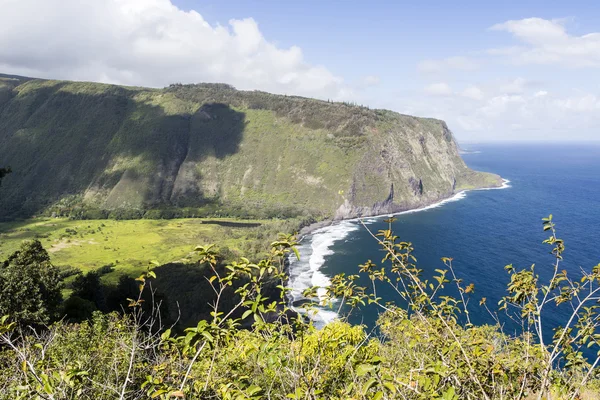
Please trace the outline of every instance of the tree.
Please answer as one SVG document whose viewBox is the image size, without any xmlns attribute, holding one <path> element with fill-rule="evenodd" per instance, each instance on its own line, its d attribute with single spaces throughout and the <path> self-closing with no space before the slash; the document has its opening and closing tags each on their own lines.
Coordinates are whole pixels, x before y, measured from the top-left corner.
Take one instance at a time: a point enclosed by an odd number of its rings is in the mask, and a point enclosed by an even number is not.
<svg viewBox="0 0 600 400">
<path fill-rule="evenodd" d="M 1 168 L 0 169 L 0 185 L 1 187 L 2 180 L 5 176 L 12 172 L 11 168 L 9 167 Z"/>
<path fill-rule="evenodd" d="M 107 312 L 106 302 L 105 289 L 100 279 L 100 275 L 96 271 L 91 271 L 84 275 L 82 273 L 76 277 L 72 284 L 73 292 L 73 296 L 92 302 L 99 311 Z"/>
<path fill-rule="evenodd" d="M 143 294 L 151 291 L 157 275 L 151 268 L 134 280 L 122 279 L 123 292 L 138 291 L 128 301 L 126 314 L 94 312 L 93 302 L 75 296 L 65 303 L 65 309 L 73 309 L 74 319 L 92 318 L 80 324 L 55 323 L 42 335 L 19 329 L 9 317 L 0 317 L 0 391 L 4 398 L 69 399 L 75 398 L 166 399 L 218 398 L 223 399 L 411 399 L 489 399 L 596 399 L 600 382 L 600 322 L 598 301 L 600 294 L 600 264 L 574 281 L 560 270 L 565 243 L 558 238 L 552 217 L 544 218 L 544 229 L 552 235 L 546 240 L 555 258 L 552 278 L 545 284 L 532 266 L 522 270 L 506 265 L 511 278 L 500 307 L 523 331 L 504 328 L 503 315 L 491 311 L 482 297 L 480 303 L 497 322 L 493 325 L 471 324 L 468 310 L 476 288 L 456 276 L 451 258 L 441 258 L 445 269 L 436 269 L 432 280 L 425 279 L 413 253 L 412 243 L 402 241 L 392 231 L 393 217 L 387 229 L 374 233 L 364 226 L 386 253 L 379 266 L 369 260 L 358 269 L 372 281 L 372 286 L 360 286 L 359 275 L 340 274 L 332 277 L 328 288 L 310 288 L 303 292 L 306 298 L 319 298 L 320 307 L 333 306 L 340 312 L 340 303 L 353 310 L 373 303 L 383 310 L 377 323 L 378 334 L 360 325 L 350 325 L 343 316 L 318 330 L 310 319 L 290 312 L 284 284 L 289 279 L 283 271 L 292 251 L 299 258 L 294 237 L 284 235 L 274 242 L 268 257 L 255 264 L 243 257 L 221 269 L 213 245 L 196 247 L 199 263 L 214 272 L 206 281 L 214 295 L 209 316 L 181 333 L 163 323 L 158 305 L 148 307 Z M 555 333 L 551 342 L 544 341 L 542 313 L 544 305 L 555 307 L 567 302 L 571 317 Z M 375 290 L 383 285 L 393 287 L 399 301 L 382 303 Z M 279 299 L 269 298 L 266 290 L 273 280 L 279 280 Z M 301 306 L 311 316 L 317 303 L 307 302 Z M 444 291 L 456 286 L 457 296 Z M 592 350 L 589 360 L 582 352 Z"/>
<path fill-rule="evenodd" d="M 68 321 L 75 322 L 80 322 L 92 318 L 93 314 L 97 309 L 93 302 L 74 295 L 71 295 L 63 304 L 63 312 Z"/>
<path fill-rule="evenodd" d="M 11 255 L 7 260 L 0 264 L 0 315 L 10 315 L 22 325 L 41 324 L 46 324 L 53 321 L 56 317 L 62 300 L 59 270 L 50 263 L 50 259 L 47 252 L 38 240 L 23 242 L 20 249 Z"/>
</svg>

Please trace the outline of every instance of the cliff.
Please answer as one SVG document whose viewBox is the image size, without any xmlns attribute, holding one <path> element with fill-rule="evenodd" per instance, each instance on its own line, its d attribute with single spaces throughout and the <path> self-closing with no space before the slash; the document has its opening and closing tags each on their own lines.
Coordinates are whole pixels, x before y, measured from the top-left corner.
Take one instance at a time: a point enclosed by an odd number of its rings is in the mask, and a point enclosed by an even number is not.
<svg viewBox="0 0 600 400">
<path fill-rule="evenodd" d="M 175 85 L 160 90 L 93 83 L 43 80 L 0 75 L 0 165 L 10 165 L 14 172 L 7 178 L 0 197 L 0 217 L 27 216 L 39 213 L 54 205 L 83 205 L 100 209 L 150 209 L 164 207 L 193 207 L 229 210 L 230 215 L 305 215 L 337 219 L 399 211 L 432 203 L 463 189 L 501 185 L 501 177 L 469 170 L 461 158 L 452 134 L 443 121 L 408 116 L 388 111 L 304 98 L 275 95 L 257 91 L 240 91 L 222 84 Z"/>
</svg>

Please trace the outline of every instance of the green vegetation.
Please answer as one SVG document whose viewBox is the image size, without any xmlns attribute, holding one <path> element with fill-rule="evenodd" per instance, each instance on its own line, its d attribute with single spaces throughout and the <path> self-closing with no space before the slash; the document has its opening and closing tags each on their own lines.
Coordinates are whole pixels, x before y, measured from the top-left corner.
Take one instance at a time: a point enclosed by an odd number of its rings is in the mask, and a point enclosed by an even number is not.
<svg viewBox="0 0 600 400">
<path fill-rule="evenodd" d="M 69 318 L 79 320 L 97 310 L 104 312 L 121 309 L 123 299 L 136 295 L 136 286 L 132 279 L 145 271 L 150 260 L 160 266 L 156 296 L 163 300 L 163 319 L 171 321 L 179 318 L 179 326 L 195 323 L 206 314 L 206 306 L 211 300 L 210 287 L 205 283 L 211 272 L 196 265 L 197 258 L 192 250 L 198 243 L 219 242 L 218 249 L 222 263 L 233 261 L 243 255 L 256 262 L 268 254 L 270 241 L 280 232 L 293 232 L 308 221 L 299 219 L 277 220 L 237 220 L 225 218 L 202 219 L 140 220 L 71 220 L 64 218 L 38 218 L 21 222 L 0 223 L 0 260 L 18 251 L 24 241 L 38 240 L 45 248 L 50 262 L 57 268 L 64 283 L 62 292 L 66 299 L 65 312 Z"/>
<path fill-rule="evenodd" d="M 25 399 L 140 399 L 144 398 L 295 399 L 597 399 L 600 386 L 600 340 L 597 298 L 600 291 L 600 265 L 594 267 L 575 282 L 560 270 L 564 248 L 551 216 L 544 219 L 544 230 L 551 234 L 545 242 L 555 257 L 552 277 L 544 282 L 536 275 L 534 267 L 520 270 L 510 265 L 505 268 L 511 279 L 500 307 L 495 326 L 473 326 L 468 319 L 469 299 L 476 289 L 456 276 L 450 258 L 441 259 L 445 266 L 430 282 L 422 279 L 410 242 L 401 241 L 389 228 L 372 234 L 383 250 L 384 258 L 377 264 L 369 260 L 358 267 L 358 273 L 370 276 L 372 288 L 356 286 L 357 274 L 336 275 L 320 304 L 333 304 L 334 299 L 357 309 L 366 303 L 377 304 L 384 311 L 378 322 L 379 332 L 368 332 L 361 326 L 351 326 L 342 320 L 317 330 L 310 321 L 289 311 L 285 297 L 285 259 L 294 253 L 294 237 L 284 236 L 272 244 L 268 257 L 254 264 L 243 257 L 222 268 L 213 246 L 198 246 L 195 250 L 199 265 L 212 273 L 206 281 L 212 292 L 211 314 L 178 334 L 161 320 L 160 301 L 150 302 L 161 272 L 151 268 L 136 279 L 137 296 L 128 298 L 125 313 L 95 313 L 86 321 L 76 324 L 61 321 L 39 331 L 21 330 L 18 319 L 3 317 L 0 321 L 0 391 L 6 398 Z M 565 326 L 557 328 L 553 338 L 546 343 L 541 333 L 548 328 L 542 320 L 543 310 L 553 305 L 573 310 Z M 403 301 L 397 304 L 382 304 L 375 294 L 379 285 L 391 285 Z M 97 291 L 96 277 L 80 284 L 77 294 L 86 296 Z M 512 318 L 522 330 L 514 333 L 505 332 L 500 318 Z M 443 287 L 457 287 L 458 297 L 444 295 Z M 279 297 L 269 293 L 274 284 L 279 285 Z M 92 301 L 78 297 L 79 304 L 88 307 Z M 583 358 L 583 350 L 596 354 L 589 359 Z M 488 308 L 483 299 L 479 306 Z"/>
<path fill-rule="evenodd" d="M 402 115 L 388 111 L 297 97 L 280 96 L 256 91 L 238 91 L 227 85 L 173 85 L 161 90 L 79 82 L 56 81 L 4 76 L 0 88 L 0 161 L 11 165 L 14 171 L 0 201 L 0 218 L 28 217 L 42 214 L 84 219 L 112 218 L 117 219 L 227 216 L 260 219 L 297 217 L 338 218 L 394 212 L 435 202 L 461 188 L 499 185 L 499 176 L 470 171 L 461 159 L 451 133 L 442 121 Z"/>
<path fill-rule="evenodd" d="M 85 272 L 95 270 L 109 264 L 114 264 L 114 271 L 107 273 L 103 279 L 116 283 L 120 274 L 136 276 L 145 270 L 150 260 L 163 264 L 188 260 L 191 255 L 191 251 L 197 243 L 219 242 L 219 250 L 229 261 L 244 255 L 253 260 L 258 260 L 268 252 L 270 240 L 280 232 L 292 232 L 298 229 L 304 221 L 298 219 L 280 220 L 237 220 L 224 218 L 216 219 L 127 220 L 71 220 L 63 218 L 37 218 L 21 222 L 0 223 L 0 259 L 7 257 L 19 248 L 23 240 L 39 240 L 48 251 L 52 263 L 60 268 L 75 267 Z"/>
<path fill-rule="evenodd" d="M 60 278 L 59 271 L 50 262 L 48 254 L 43 248 L 39 241 L 23 242 L 18 251 L 14 252 L 4 263 L 0 264 L 0 314 L 10 314 L 23 325 L 32 325 L 50 322 L 57 319 L 62 299 L 60 288 Z"/>
<path fill-rule="evenodd" d="M 471 325 L 469 309 L 477 305 L 472 293 L 479 289 L 457 277 L 449 257 L 431 280 L 424 280 L 411 246 L 388 229 L 371 234 L 381 248 L 383 260 L 365 261 L 356 271 L 332 277 L 331 287 L 307 289 L 304 315 L 288 305 L 288 257 L 297 256 L 295 237 L 288 234 L 315 220 L 392 212 L 431 203 L 460 190 L 500 185 L 500 177 L 469 170 L 461 160 L 451 133 L 443 122 L 351 105 L 237 90 L 227 85 L 173 85 L 162 90 L 0 76 L 0 159 L 13 167 L 0 169 L 0 208 L 3 217 L 38 215 L 34 219 L 0 222 L 0 285 L 0 397 L 14 399 L 368 399 L 597 399 L 600 388 L 600 264 L 572 278 L 561 270 L 564 247 L 551 216 L 542 221 L 554 259 L 550 280 L 541 280 L 536 266 L 524 269 L 504 267 L 511 280 L 497 310 L 482 299 L 478 306 L 488 309 L 496 324 L 480 326 Z M 343 318 L 318 330 L 309 317 L 319 306 L 360 308 L 373 303 L 382 309 L 376 330 L 348 324 Z M 544 315 L 562 306 L 571 314 L 562 327 L 549 326 Z M 398 302 L 383 303 L 376 293 L 380 285 L 390 285 L 398 293 Z M 357 286 L 358 274 L 367 274 L 372 286 Z M 505 329 L 509 318 L 518 329 Z"/>
</svg>

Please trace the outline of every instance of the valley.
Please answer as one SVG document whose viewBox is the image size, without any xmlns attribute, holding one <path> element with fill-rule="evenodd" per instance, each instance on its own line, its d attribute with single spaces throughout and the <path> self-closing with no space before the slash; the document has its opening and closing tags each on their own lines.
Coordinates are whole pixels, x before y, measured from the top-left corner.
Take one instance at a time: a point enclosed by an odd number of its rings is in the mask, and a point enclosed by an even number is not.
<svg viewBox="0 0 600 400">
<path fill-rule="evenodd" d="M 194 258 L 193 251 L 196 246 L 215 243 L 220 254 L 229 262 L 241 256 L 259 260 L 268 250 L 270 242 L 276 240 L 279 232 L 294 231 L 300 223 L 298 219 L 282 220 L 238 220 L 225 218 L 217 219 L 125 220 L 70 220 L 63 218 L 36 218 L 28 221 L 0 223 L 0 259 L 4 259 L 18 249 L 24 240 L 39 240 L 49 253 L 52 263 L 62 269 L 75 267 L 85 273 L 108 265 L 112 265 L 112 271 L 103 275 L 103 279 L 108 283 L 115 283 L 121 275 L 135 277 L 146 270 L 150 262 L 161 264 L 173 262 L 192 262 Z"/>
</svg>

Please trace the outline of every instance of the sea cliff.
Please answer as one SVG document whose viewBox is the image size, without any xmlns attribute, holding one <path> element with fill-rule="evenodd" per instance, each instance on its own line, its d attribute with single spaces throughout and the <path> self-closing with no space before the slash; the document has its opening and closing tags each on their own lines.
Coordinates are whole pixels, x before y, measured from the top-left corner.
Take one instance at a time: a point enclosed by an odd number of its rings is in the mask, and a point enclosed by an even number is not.
<svg viewBox="0 0 600 400">
<path fill-rule="evenodd" d="M 466 189 L 501 186 L 500 176 L 470 170 L 461 159 L 454 137 L 443 121 L 416 117 L 349 104 L 239 90 L 224 84 L 175 85 L 162 89 L 128 87 L 85 82 L 55 81 L 18 77 L 0 76 L 0 163 L 12 167 L 13 173 L 8 177 L 0 203 L 0 217 L 28 216 L 55 210 L 60 213 L 84 213 L 88 210 L 135 210 L 139 216 L 157 209 L 193 208 L 191 215 L 219 214 L 240 217 L 273 217 L 306 216 L 321 220 L 342 219 L 397 212 L 430 204 Z"/>
</svg>

